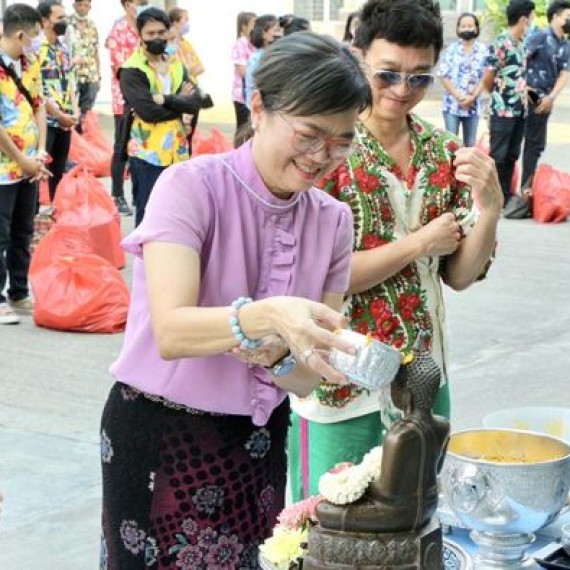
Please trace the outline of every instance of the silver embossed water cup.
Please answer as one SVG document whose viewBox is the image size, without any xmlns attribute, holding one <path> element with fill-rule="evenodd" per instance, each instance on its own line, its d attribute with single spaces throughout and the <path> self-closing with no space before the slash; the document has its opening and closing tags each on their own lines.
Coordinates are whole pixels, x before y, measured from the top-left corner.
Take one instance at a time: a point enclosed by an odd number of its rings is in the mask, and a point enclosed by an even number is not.
<svg viewBox="0 0 570 570">
<path fill-rule="evenodd" d="M 400 353 L 388 345 L 382 343 L 368 336 L 349 330 L 343 329 L 339 334 L 356 347 L 356 353 L 351 355 L 336 349 L 331 350 L 329 361 L 334 368 L 344 374 L 352 383 L 370 390 L 378 390 L 390 384 L 398 372 L 402 358 Z"/>
</svg>

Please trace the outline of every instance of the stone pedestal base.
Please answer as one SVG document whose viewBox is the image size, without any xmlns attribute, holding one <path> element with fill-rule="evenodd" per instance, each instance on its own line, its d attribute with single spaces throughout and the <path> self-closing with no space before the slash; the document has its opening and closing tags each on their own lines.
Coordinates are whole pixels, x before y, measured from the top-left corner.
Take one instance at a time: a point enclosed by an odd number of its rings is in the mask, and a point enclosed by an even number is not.
<svg viewBox="0 0 570 570">
<path fill-rule="evenodd" d="M 323 529 L 319 524 L 310 530 L 308 542 L 308 554 L 304 559 L 303 570 L 359 569 L 364 570 L 439 570 L 443 569 L 442 550 L 443 546 L 441 528 L 437 519 L 433 518 L 428 525 L 418 532 L 380 533 L 352 533 Z"/>
</svg>

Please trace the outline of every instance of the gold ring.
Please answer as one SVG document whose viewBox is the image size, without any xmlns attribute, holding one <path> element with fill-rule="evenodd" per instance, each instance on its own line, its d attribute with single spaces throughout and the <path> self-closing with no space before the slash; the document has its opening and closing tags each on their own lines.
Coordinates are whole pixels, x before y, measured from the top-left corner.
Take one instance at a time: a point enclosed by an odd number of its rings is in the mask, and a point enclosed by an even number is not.
<svg viewBox="0 0 570 570">
<path fill-rule="evenodd" d="M 303 364 L 306 365 L 308 364 L 308 360 L 312 354 L 316 352 L 317 350 L 314 346 L 303 351 L 300 355 L 300 359 Z"/>
</svg>

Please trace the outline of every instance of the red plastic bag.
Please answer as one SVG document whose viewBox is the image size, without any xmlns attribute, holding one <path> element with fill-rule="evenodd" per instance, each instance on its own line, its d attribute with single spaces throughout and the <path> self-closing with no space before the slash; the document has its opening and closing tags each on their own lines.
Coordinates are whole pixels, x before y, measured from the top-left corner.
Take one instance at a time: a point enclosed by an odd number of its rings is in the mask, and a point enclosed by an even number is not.
<svg viewBox="0 0 570 570">
<path fill-rule="evenodd" d="M 534 176 L 532 188 L 533 202 L 533 217 L 537 222 L 546 223 L 557 223 L 565 221 L 570 214 L 570 173 L 564 172 L 546 164 L 540 164 L 537 169 Z"/>
<path fill-rule="evenodd" d="M 121 238 L 120 218 L 115 205 L 102 183 L 84 169 L 78 166 L 66 174 L 59 184 L 54 203 L 56 214 L 56 224 L 64 227 L 80 229 L 87 236 L 90 247 L 90 252 L 99 255 L 108 260 L 115 268 L 121 268 L 125 266 L 125 256 L 120 244 Z"/>
<path fill-rule="evenodd" d="M 111 175 L 111 162 L 113 149 L 110 143 L 106 138 L 100 126 L 98 116 L 92 112 L 88 112 L 84 118 L 82 123 L 83 135 L 78 134 L 74 129 L 72 132 L 71 145 L 69 153 L 69 159 L 90 170 L 95 176 L 102 177 L 106 177 Z"/>
<path fill-rule="evenodd" d="M 38 244 L 32 256 L 30 267 L 30 273 L 36 272 L 43 267 L 50 264 L 54 259 L 64 256 L 73 256 L 92 253 L 88 237 L 82 229 L 73 227 L 68 227 L 57 224 L 53 224 L 47 233 Z"/>
<path fill-rule="evenodd" d="M 37 252 L 34 267 L 30 269 L 30 281 L 34 296 L 34 321 L 39 326 L 59 330 L 98 333 L 114 333 L 123 331 L 126 323 L 129 303 L 129 292 L 120 272 L 104 259 L 94 254 L 60 255 L 47 260 L 48 247 Z"/>
<path fill-rule="evenodd" d="M 223 153 L 230 150 L 234 147 L 229 140 L 216 128 L 212 128 L 208 137 L 206 137 L 197 128 L 194 133 L 192 141 L 192 156 L 196 156 L 204 154 L 210 154 Z"/>
</svg>

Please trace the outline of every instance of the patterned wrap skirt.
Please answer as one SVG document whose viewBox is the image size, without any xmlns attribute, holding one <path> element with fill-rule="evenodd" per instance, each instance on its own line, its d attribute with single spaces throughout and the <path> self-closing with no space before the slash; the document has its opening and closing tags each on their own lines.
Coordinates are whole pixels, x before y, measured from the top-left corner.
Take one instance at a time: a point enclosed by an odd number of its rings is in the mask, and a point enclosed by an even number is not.
<svg viewBox="0 0 570 570">
<path fill-rule="evenodd" d="M 288 398 L 273 413 L 265 427 L 253 426 L 250 417 L 205 413 L 144 394 L 118 381 L 112 388 L 103 412 L 101 428 L 101 447 L 103 487 L 101 570 L 170 569 L 177 570 L 258 569 L 258 547 L 270 535 L 285 501 L 286 471 L 286 442 L 290 412 Z"/>
</svg>

